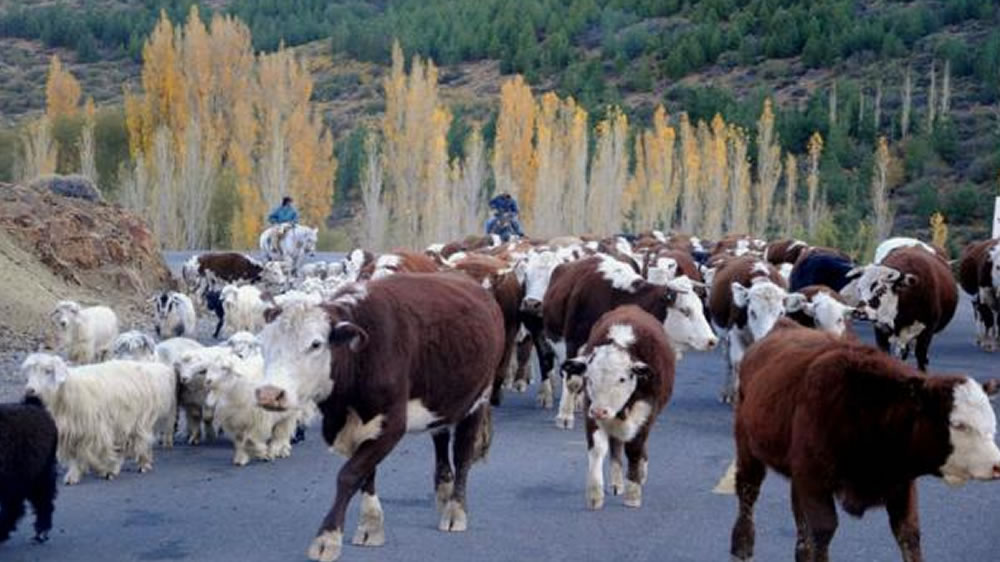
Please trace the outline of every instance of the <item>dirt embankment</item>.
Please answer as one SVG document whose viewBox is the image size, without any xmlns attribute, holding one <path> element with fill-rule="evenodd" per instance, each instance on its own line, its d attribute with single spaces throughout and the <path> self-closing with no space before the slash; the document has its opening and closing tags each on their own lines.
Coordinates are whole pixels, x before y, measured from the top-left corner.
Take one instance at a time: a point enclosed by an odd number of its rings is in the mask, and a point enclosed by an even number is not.
<svg viewBox="0 0 1000 562">
<path fill-rule="evenodd" d="M 118 313 L 123 329 L 149 327 L 149 308 L 146 302 L 153 292 L 170 285 L 171 277 L 154 237 L 140 218 L 114 205 L 60 196 L 45 189 L 0 183 L 0 402 L 16 395 L 17 367 L 25 352 L 37 349 L 43 341 L 50 311 L 59 299 L 73 299 L 85 304 L 105 304 Z"/>
</svg>

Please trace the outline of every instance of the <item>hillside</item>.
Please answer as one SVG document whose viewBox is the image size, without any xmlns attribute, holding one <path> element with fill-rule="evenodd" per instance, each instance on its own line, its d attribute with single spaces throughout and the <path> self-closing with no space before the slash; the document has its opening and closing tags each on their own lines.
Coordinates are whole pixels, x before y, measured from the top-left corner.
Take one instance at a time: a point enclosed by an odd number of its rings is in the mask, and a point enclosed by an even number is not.
<svg viewBox="0 0 1000 562">
<path fill-rule="evenodd" d="M 809 135 L 818 130 L 827 141 L 823 165 L 827 197 L 841 228 L 850 228 L 863 211 L 854 208 L 867 192 L 875 138 L 887 136 L 894 160 L 893 179 L 898 231 L 923 234 L 930 214 L 940 209 L 961 239 L 983 234 L 1000 164 L 1000 14 L 1000 8 L 989 0 L 846 1 L 736 0 L 677 1 L 555 0 L 463 2 L 459 0 L 352 0 L 275 3 L 235 0 L 201 3 L 201 16 L 207 20 L 213 11 L 235 14 L 249 25 L 256 49 L 273 49 L 283 41 L 307 60 L 315 82 L 313 96 L 336 135 L 341 162 L 357 159 L 361 124 L 376 124 L 385 105 L 381 86 L 392 38 L 398 37 L 405 51 L 431 57 L 441 66 L 441 97 L 453 110 L 456 135 L 471 121 L 485 123 L 488 144 L 501 82 L 515 72 L 523 73 L 536 91 L 554 90 L 577 99 L 597 121 L 611 102 L 623 106 L 633 122 L 647 123 L 656 105 L 663 102 L 674 116 L 684 110 L 695 120 L 709 120 L 718 111 L 728 120 L 752 131 L 765 96 L 776 99 L 778 136 L 784 150 L 803 154 Z M 182 21 L 192 1 L 145 0 L 141 5 L 111 0 L 54 3 L 0 1 L 0 51 L 11 54 L 0 61 L 0 126 L 10 126 L 44 106 L 44 81 L 48 56 L 57 51 L 82 84 L 83 92 L 105 106 L 121 99 L 123 83 L 137 83 L 142 42 L 162 7 L 174 21 Z M 357 166 L 345 166 L 338 175 L 336 216 L 349 212 L 356 200 Z M 912 89 L 908 131 L 903 132 L 904 79 L 909 68 Z M 0 132 L 0 180 L 10 168 L 3 155 L 14 145 L 10 133 Z"/>
</svg>

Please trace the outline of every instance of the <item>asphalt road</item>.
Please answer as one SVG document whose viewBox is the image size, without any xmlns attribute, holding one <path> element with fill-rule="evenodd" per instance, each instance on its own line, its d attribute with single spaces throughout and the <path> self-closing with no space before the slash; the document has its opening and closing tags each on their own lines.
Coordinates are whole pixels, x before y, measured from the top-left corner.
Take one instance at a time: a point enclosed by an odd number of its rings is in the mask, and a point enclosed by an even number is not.
<svg viewBox="0 0 1000 562">
<path fill-rule="evenodd" d="M 716 401 L 724 366 L 719 352 L 686 355 L 679 365 L 674 396 L 651 434 L 649 479 L 640 510 L 624 508 L 620 497 L 608 496 L 602 512 L 585 509 L 584 494 L 587 460 L 583 429 L 556 430 L 552 412 L 535 408 L 533 386 L 527 394 L 507 394 L 504 405 L 495 411 L 495 438 L 488 460 L 472 469 L 469 487 L 469 530 L 458 535 L 438 532 L 432 489 L 433 452 L 429 435 L 408 435 L 379 469 L 378 490 L 385 511 L 387 544 L 381 548 L 344 547 L 342 561 L 504 561 L 621 560 L 688 561 L 728 560 L 729 537 L 736 510 L 736 498 L 710 492 L 732 458 L 731 410 Z M 324 448 L 315 427 L 289 459 L 234 468 L 228 442 L 158 451 L 154 471 L 140 475 L 132 468 L 110 483 L 89 476 L 78 486 L 60 488 L 51 541 L 41 546 L 30 544 L 30 516 L 0 552 L 2 561 L 103 561 L 162 560 L 209 561 L 304 561 L 306 548 L 332 500 L 337 470 L 343 461 Z M 1000 558 L 1000 545 L 995 514 L 1000 502 L 1000 484 L 974 483 L 953 490 L 934 477 L 920 480 L 920 511 L 926 560 L 985 561 Z M 795 533 L 786 481 L 771 473 L 757 505 L 757 561 L 792 560 Z M 969 303 L 964 300 L 952 326 L 932 344 L 931 367 L 939 370 L 965 372 L 981 378 L 1000 375 L 998 357 L 973 348 Z M 840 527 L 831 547 L 835 560 L 900 560 L 883 510 L 873 510 L 859 521 L 841 513 Z M 345 538 L 352 537 L 358 516 L 358 501 L 350 507 Z M 868 325 L 859 330 L 869 336 Z"/>
</svg>

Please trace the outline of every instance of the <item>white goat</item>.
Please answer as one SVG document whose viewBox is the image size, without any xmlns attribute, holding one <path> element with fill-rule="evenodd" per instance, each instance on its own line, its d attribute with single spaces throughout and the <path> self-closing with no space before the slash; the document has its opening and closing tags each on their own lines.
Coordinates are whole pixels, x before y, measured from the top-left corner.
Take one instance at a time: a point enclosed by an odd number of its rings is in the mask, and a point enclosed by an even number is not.
<svg viewBox="0 0 1000 562">
<path fill-rule="evenodd" d="M 152 299 L 155 307 L 154 324 L 157 336 L 162 337 L 194 337 L 196 334 L 197 318 L 194 303 L 187 295 L 173 291 L 161 293 Z"/>
<path fill-rule="evenodd" d="M 27 380 L 26 395 L 39 397 L 55 419 L 59 432 L 58 459 L 69 468 L 65 478 L 66 485 L 76 484 L 90 468 L 109 480 L 119 474 L 123 461 L 122 452 L 135 459 L 141 473 L 150 470 L 153 464 L 153 445 L 155 432 L 173 421 L 176 409 L 174 376 L 169 368 L 157 363 L 117 360 L 99 364 L 70 367 L 57 355 L 37 353 L 28 356 L 20 367 Z"/>
<path fill-rule="evenodd" d="M 74 301 L 59 301 L 50 316 L 55 324 L 59 350 L 64 351 L 72 363 L 90 363 L 110 357 L 113 343 L 119 332 L 118 318 L 110 308 L 103 306 L 84 308 Z"/>
<path fill-rule="evenodd" d="M 240 286 L 228 285 L 222 289 L 221 295 L 225 312 L 224 327 L 231 333 L 242 331 L 249 331 L 255 333 L 262 329 L 264 322 L 264 310 L 268 307 L 262 299 L 262 292 L 256 287 L 249 285 Z"/>
<path fill-rule="evenodd" d="M 112 348 L 112 355 L 114 359 L 118 359 L 142 361 L 154 361 L 156 343 L 148 334 L 135 330 L 122 333 L 114 340 Z"/>
</svg>

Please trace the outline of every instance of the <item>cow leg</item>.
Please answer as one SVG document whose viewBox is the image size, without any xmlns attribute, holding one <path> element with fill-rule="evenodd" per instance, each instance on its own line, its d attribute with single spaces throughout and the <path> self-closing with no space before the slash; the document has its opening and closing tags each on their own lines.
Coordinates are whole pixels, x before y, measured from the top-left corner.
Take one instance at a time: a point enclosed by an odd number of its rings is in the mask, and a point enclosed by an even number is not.
<svg viewBox="0 0 1000 562">
<path fill-rule="evenodd" d="M 513 389 L 517 392 L 521 393 L 526 390 L 531 381 L 530 363 L 533 346 L 533 341 L 529 334 L 525 333 L 524 337 L 518 340 L 516 347 L 517 368 L 514 378 Z"/>
<path fill-rule="evenodd" d="M 325 517 L 317 534 L 310 546 L 307 553 L 310 560 L 322 562 L 332 562 L 340 557 L 342 547 L 344 523 L 349 502 L 368 476 L 372 474 L 377 466 L 401 439 L 405 432 L 405 412 L 399 412 L 392 416 L 387 416 L 383 424 L 383 431 L 377 438 L 363 442 L 354 453 L 341 468 L 338 474 L 336 496 L 332 507 Z"/>
<path fill-rule="evenodd" d="M 812 554 L 812 541 L 806 518 L 798 497 L 799 493 L 796 488 L 792 485 L 791 494 L 791 503 L 797 531 L 795 550 L 795 562 L 810 562 Z"/>
<path fill-rule="evenodd" d="M 532 335 L 535 342 L 536 353 L 538 357 L 540 370 L 540 385 L 538 397 L 538 403 L 542 408 L 549 409 L 553 407 L 553 391 L 551 377 L 551 373 L 555 364 L 555 352 L 540 333 Z"/>
<path fill-rule="evenodd" d="M 929 327 L 923 330 L 916 338 L 916 346 L 915 353 L 919 370 L 926 372 L 929 361 L 928 357 L 930 344 L 933 337 L 933 330 Z"/>
<path fill-rule="evenodd" d="M 555 419 L 555 424 L 558 428 L 567 429 L 572 429 L 575 421 L 575 409 L 577 392 L 574 391 L 569 380 L 570 377 L 560 377 L 562 381 L 562 386 L 557 416 Z"/>
<path fill-rule="evenodd" d="M 188 434 L 187 441 L 189 445 L 198 445 L 202 439 L 202 425 L 201 406 L 184 408 L 185 421 Z"/>
<path fill-rule="evenodd" d="M 436 505 L 439 512 L 443 510 L 453 491 L 454 483 L 454 476 L 449 453 L 449 448 L 451 433 L 448 428 L 443 428 L 432 435 L 435 451 L 435 467 L 434 482 L 436 497 Z"/>
<path fill-rule="evenodd" d="M 361 498 L 359 522 L 356 532 L 351 543 L 358 546 L 381 546 L 385 545 L 384 513 L 375 489 L 376 468 L 371 473 L 365 480 L 361 487 Z"/>
<path fill-rule="evenodd" d="M 586 423 L 588 454 L 588 473 L 586 491 L 587 507 L 593 510 L 598 510 L 602 508 L 604 503 L 604 490 L 603 465 L 609 449 L 609 439 L 604 430 L 599 428 L 593 419 L 587 414 Z"/>
<path fill-rule="evenodd" d="M 625 446 L 623 442 L 619 440 L 609 436 L 610 464 L 610 487 L 612 495 L 618 496 L 624 492 L 625 486 L 623 463 L 623 454 Z"/>
<path fill-rule="evenodd" d="M 877 346 L 885 353 L 890 353 L 890 341 L 891 333 L 876 326 L 874 329 L 874 334 Z"/>
<path fill-rule="evenodd" d="M 886 506 L 892 530 L 901 551 L 903 562 L 921 562 L 922 558 L 920 546 L 920 538 L 917 491 L 914 481 L 910 481 L 908 485 L 887 497 Z"/>
<path fill-rule="evenodd" d="M 752 560 L 755 540 L 755 528 L 753 518 L 754 505 L 758 498 L 761 485 L 766 474 L 766 465 L 753 456 L 745 444 L 746 438 L 742 433 L 739 422 L 737 420 L 736 431 L 737 451 L 735 480 L 736 484 L 736 492 L 739 503 L 739 512 L 731 533 L 731 554 L 734 560 L 745 561 Z"/>
<path fill-rule="evenodd" d="M 455 469 L 455 478 L 453 492 L 442 511 L 439 527 L 440 531 L 461 532 L 467 529 L 466 493 L 467 477 L 472 464 L 484 455 L 487 444 L 483 439 L 488 439 L 482 435 L 483 430 L 490 431 L 489 427 L 484 428 L 484 424 L 489 424 L 490 411 L 488 405 L 483 405 L 468 415 L 456 425 L 453 446 L 453 453 Z"/>
<path fill-rule="evenodd" d="M 648 426 L 625 445 L 625 452 L 629 464 L 625 482 L 624 503 L 626 507 L 637 508 L 641 506 L 642 498 L 642 486 L 646 480 L 648 468 L 646 445 L 648 434 Z"/>
<path fill-rule="evenodd" d="M 739 388 L 739 365 L 744 353 L 744 347 L 741 335 L 737 331 L 732 329 L 727 332 L 728 346 L 728 350 L 727 357 L 728 361 L 727 378 L 720 398 L 721 402 L 731 404 L 735 403 Z"/>
<path fill-rule="evenodd" d="M 821 490 L 810 490 L 807 483 L 793 480 L 792 485 L 796 490 L 797 500 L 804 515 L 807 526 L 811 535 L 812 549 L 812 560 L 816 562 L 829 562 L 828 548 L 838 524 L 838 518 L 833 497 L 828 492 Z"/>
<path fill-rule="evenodd" d="M 34 539 L 38 544 L 48 541 L 48 533 L 52 527 L 52 516 L 54 509 L 53 503 L 57 493 L 56 474 L 54 460 L 52 467 L 44 475 L 36 481 L 31 492 L 28 497 L 35 514 L 34 529 L 36 533 Z"/>
<path fill-rule="evenodd" d="M 7 540 L 16 527 L 16 523 L 24 513 L 24 499 L 21 495 L 21 490 L 10 489 L 5 491 L 4 496 L 0 498 L 0 543 Z"/>
</svg>

